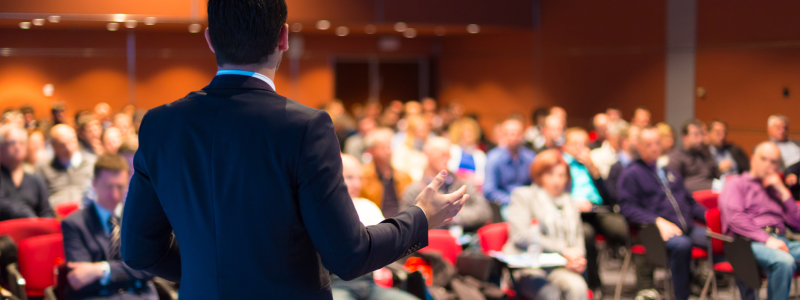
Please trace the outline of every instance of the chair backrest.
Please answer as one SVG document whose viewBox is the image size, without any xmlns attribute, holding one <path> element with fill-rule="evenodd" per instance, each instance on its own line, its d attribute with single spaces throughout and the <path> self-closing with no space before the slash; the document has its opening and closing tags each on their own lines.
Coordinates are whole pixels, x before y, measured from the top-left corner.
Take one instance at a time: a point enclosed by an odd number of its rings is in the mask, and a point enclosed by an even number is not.
<svg viewBox="0 0 800 300">
<path fill-rule="evenodd" d="M 442 257 L 454 266 L 455 266 L 457 257 L 462 251 L 462 247 L 457 243 L 455 238 L 450 233 L 448 230 L 443 230 L 435 229 L 428 232 L 428 246 L 419 250 L 422 253 L 434 251 L 441 253 Z"/>
<path fill-rule="evenodd" d="M 705 215 L 707 228 L 712 232 L 722 234 L 721 218 L 720 214 L 720 210 L 717 208 L 713 208 L 707 210 Z M 712 253 L 715 255 L 722 255 L 724 251 L 724 241 L 717 239 L 712 238 L 711 241 Z"/>
<path fill-rule="evenodd" d="M 63 202 L 56 205 L 54 210 L 59 217 L 63 219 L 66 218 L 71 214 L 79 209 L 80 203 L 78 202 Z"/>
<path fill-rule="evenodd" d="M 18 265 L 20 273 L 26 281 L 26 292 L 29 297 L 39 297 L 44 295 L 44 289 L 55 284 L 54 275 L 55 267 L 63 263 L 65 259 L 62 234 L 59 233 L 55 234 L 43 235 L 22 240 L 18 245 L 19 249 L 18 258 Z"/>
<path fill-rule="evenodd" d="M 9 236 L 18 244 L 25 239 L 42 235 L 61 233 L 60 221 L 53 218 L 28 218 L 24 219 L 13 219 L 0 222 L 0 236 L 5 235 Z"/>
<path fill-rule="evenodd" d="M 711 190 L 703 190 L 701 191 L 695 191 L 692 195 L 696 202 L 708 209 L 718 208 L 718 200 L 719 194 Z"/>
<path fill-rule="evenodd" d="M 501 251 L 503 247 L 506 243 L 509 237 L 509 226 L 507 222 L 500 223 L 496 223 L 484 226 L 477 231 L 480 245 L 483 253 L 487 254 L 491 251 Z"/>
</svg>

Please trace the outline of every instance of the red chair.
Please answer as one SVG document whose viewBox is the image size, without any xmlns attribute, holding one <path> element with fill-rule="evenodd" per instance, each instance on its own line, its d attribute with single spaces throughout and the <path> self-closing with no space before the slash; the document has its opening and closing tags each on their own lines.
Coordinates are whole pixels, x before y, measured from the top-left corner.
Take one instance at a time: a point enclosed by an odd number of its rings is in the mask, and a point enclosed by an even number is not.
<svg viewBox="0 0 800 300">
<path fill-rule="evenodd" d="M 24 219 L 18 219 L 8 220 L 0 222 L 0 236 L 4 235 L 8 235 L 18 244 L 25 239 L 42 235 L 61 233 L 61 225 L 59 220 L 52 218 L 28 218 Z"/>
<path fill-rule="evenodd" d="M 72 213 L 78 210 L 79 208 L 79 202 L 63 202 L 55 206 L 55 211 L 58 216 L 62 219 L 66 218 Z"/>
<path fill-rule="evenodd" d="M 462 247 L 457 243 L 455 238 L 450 233 L 448 230 L 433 229 L 428 232 L 428 246 L 417 251 L 423 253 L 436 252 L 441 253 L 442 257 L 454 266 L 456 265 L 456 260 L 458 256 L 462 251 Z"/>
<path fill-rule="evenodd" d="M 18 277 L 10 284 L 18 284 L 17 288 L 11 289 L 21 293 L 23 288 L 27 297 L 43 297 L 45 289 L 55 284 L 54 269 L 65 261 L 65 257 L 63 245 L 63 238 L 61 233 L 54 234 L 44 235 L 22 240 L 18 245 L 18 259 L 17 268 L 18 272 L 9 272 Z"/>
<path fill-rule="evenodd" d="M 477 231 L 480 245 L 484 254 L 487 254 L 491 251 L 501 251 L 508 239 L 509 225 L 505 222 L 501 223 L 496 223 L 484 226 Z"/>
<path fill-rule="evenodd" d="M 719 194 L 711 190 L 703 190 L 701 191 L 697 191 L 692 194 L 693 198 L 701 205 L 708 209 L 713 209 L 718 207 L 718 200 Z"/>
</svg>

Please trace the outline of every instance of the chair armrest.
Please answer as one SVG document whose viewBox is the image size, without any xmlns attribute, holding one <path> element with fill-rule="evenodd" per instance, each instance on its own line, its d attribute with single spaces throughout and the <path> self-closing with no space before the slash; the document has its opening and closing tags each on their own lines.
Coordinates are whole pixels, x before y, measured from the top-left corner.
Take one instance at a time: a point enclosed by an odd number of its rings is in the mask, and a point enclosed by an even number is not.
<svg viewBox="0 0 800 300">
<path fill-rule="evenodd" d="M 7 266 L 7 270 L 9 278 L 9 289 L 12 294 L 21 300 L 27 300 L 26 287 L 26 282 L 19 271 L 16 263 L 12 263 Z"/>
<path fill-rule="evenodd" d="M 729 236 L 713 232 L 709 230 L 707 231 L 706 232 L 706 236 L 707 236 L 714 239 L 718 239 L 723 241 L 729 243 L 734 241 L 734 238 Z"/>
<path fill-rule="evenodd" d="M 51 286 L 44 289 L 44 300 L 59 300 L 56 295 L 55 292 L 55 286 Z"/>
</svg>

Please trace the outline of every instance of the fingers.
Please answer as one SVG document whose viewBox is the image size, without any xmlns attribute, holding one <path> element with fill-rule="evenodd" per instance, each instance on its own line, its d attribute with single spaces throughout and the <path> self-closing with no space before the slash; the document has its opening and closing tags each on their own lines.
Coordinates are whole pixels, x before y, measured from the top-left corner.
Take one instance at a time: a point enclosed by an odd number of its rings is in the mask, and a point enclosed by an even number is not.
<svg viewBox="0 0 800 300">
<path fill-rule="evenodd" d="M 452 203 L 456 202 L 458 200 L 463 198 L 463 197 L 466 193 L 466 186 L 462 186 L 462 187 L 452 193 L 444 195 L 447 202 Z"/>
<path fill-rule="evenodd" d="M 437 174 L 430 184 L 427 186 L 433 189 L 433 191 L 438 191 L 445 181 L 446 180 L 447 172 L 446 170 L 442 170 L 439 174 Z"/>
</svg>

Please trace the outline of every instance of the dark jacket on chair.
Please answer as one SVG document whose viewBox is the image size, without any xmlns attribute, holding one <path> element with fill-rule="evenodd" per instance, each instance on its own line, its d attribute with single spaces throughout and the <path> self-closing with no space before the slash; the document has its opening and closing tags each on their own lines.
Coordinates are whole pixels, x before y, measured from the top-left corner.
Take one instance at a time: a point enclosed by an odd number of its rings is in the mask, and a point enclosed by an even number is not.
<svg viewBox="0 0 800 300">
<path fill-rule="evenodd" d="M 120 261 L 109 260 L 110 235 L 105 230 L 97 213 L 94 202 L 90 202 L 85 208 L 72 214 L 62 222 L 62 229 L 65 255 L 67 262 L 94 262 L 107 261 L 110 266 L 110 279 L 108 285 L 101 285 L 99 280 L 75 292 L 67 283 L 66 295 L 68 299 L 149 299 L 154 300 L 158 299 L 151 275 L 145 272 L 134 270 Z"/>
<path fill-rule="evenodd" d="M 382 267 L 427 245 L 427 220 L 423 210 L 414 206 L 379 224 L 365 228 L 360 221 L 343 180 L 340 150 L 330 116 L 323 111 L 313 109 L 279 95 L 266 82 L 254 77 L 239 75 L 218 75 L 203 90 L 191 93 L 182 99 L 150 110 L 143 120 L 139 135 L 139 148 L 134 157 L 134 172 L 126 202 L 122 224 L 122 256 L 128 265 L 181 284 L 180 299 L 331 299 L 330 272 L 348 281 Z"/>
</svg>

